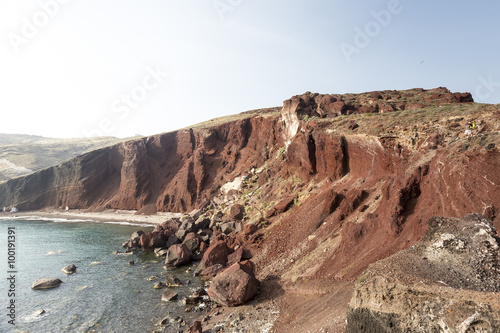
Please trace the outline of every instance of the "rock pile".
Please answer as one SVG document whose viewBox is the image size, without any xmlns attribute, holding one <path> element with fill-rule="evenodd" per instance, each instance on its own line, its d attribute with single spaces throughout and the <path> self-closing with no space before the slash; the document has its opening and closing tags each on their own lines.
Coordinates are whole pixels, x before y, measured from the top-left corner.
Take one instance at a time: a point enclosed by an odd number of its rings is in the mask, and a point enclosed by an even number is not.
<svg viewBox="0 0 500 333">
<path fill-rule="evenodd" d="M 139 250 L 153 251 L 158 257 L 165 256 L 165 269 L 175 268 L 189 264 L 194 260 L 200 262 L 194 274 L 199 275 L 204 279 L 214 279 L 208 292 L 212 300 L 222 305 L 235 306 L 243 304 L 251 299 L 257 294 L 259 283 L 255 276 L 255 267 L 249 260 L 252 256 L 250 250 L 245 247 L 244 236 L 249 233 L 255 233 L 258 227 L 248 222 L 244 227 L 245 207 L 239 204 L 234 204 L 229 207 L 226 219 L 220 210 L 212 209 L 207 205 L 201 209 L 197 209 L 179 218 L 172 218 L 159 225 L 151 232 L 136 231 L 132 234 L 130 239 L 122 244 L 128 253 Z M 165 286 L 169 288 L 182 285 L 181 281 L 176 280 L 172 275 L 168 275 L 165 280 Z M 203 294 L 198 292 L 185 299 L 186 304 L 198 303 Z M 162 294 L 162 300 L 170 301 L 177 299 L 177 293 L 167 290 Z"/>
</svg>

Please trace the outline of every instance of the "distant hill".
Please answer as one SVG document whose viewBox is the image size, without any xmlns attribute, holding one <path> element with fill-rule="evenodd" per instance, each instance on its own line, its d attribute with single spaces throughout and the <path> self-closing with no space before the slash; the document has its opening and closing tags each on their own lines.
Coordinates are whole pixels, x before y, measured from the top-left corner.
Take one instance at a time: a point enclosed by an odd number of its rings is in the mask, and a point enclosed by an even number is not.
<svg viewBox="0 0 500 333">
<path fill-rule="evenodd" d="M 125 140 L 112 137 L 84 138 L 78 139 L 59 139 L 36 136 L 13 134 L 0 134 L 0 182 L 25 175 L 60 163 L 87 152 L 114 144 Z"/>
</svg>

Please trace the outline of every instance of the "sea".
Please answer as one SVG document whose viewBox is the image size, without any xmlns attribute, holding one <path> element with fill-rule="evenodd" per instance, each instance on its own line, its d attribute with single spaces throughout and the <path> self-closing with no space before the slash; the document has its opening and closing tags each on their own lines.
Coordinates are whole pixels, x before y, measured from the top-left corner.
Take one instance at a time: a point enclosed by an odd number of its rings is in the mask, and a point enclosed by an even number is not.
<svg viewBox="0 0 500 333">
<path fill-rule="evenodd" d="M 0 288 L 1 311 L 0 332 L 31 332 L 35 333 L 72 332 L 175 332 L 182 331 L 199 315 L 196 311 L 186 312 L 182 298 L 189 295 L 198 288 L 205 287 L 201 280 L 188 271 L 189 265 L 170 272 L 164 269 L 164 258 L 157 258 L 151 253 L 140 253 L 131 255 L 113 254 L 117 250 L 123 252 L 121 245 L 136 230 L 151 231 L 152 227 L 113 222 L 107 223 L 80 220 L 50 219 L 34 217 L 0 217 L 0 266 L 2 273 Z M 175 289 L 179 296 L 179 301 L 161 302 L 162 289 L 153 289 L 154 284 L 165 279 L 165 274 L 173 274 L 187 284 Z M 39 278 L 58 278 L 64 282 L 54 289 L 34 290 L 30 286 Z M 77 266 L 77 272 L 69 276 L 60 270 L 71 263 Z M 154 281 L 147 280 L 155 275 L 160 278 Z"/>
</svg>

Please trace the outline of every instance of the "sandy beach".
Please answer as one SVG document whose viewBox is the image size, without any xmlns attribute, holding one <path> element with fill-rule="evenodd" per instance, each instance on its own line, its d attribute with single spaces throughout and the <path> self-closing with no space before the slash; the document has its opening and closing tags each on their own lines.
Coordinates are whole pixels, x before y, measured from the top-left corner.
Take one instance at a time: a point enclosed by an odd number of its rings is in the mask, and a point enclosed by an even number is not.
<svg viewBox="0 0 500 333">
<path fill-rule="evenodd" d="M 50 219 L 87 220 L 94 222 L 125 222 L 139 224 L 146 224 L 155 225 L 160 224 L 173 217 L 181 217 L 182 213 L 173 213 L 159 212 L 153 215 L 136 215 L 134 210 L 108 210 L 100 212 L 92 212 L 81 210 L 71 210 L 67 211 L 51 210 L 41 210 L 39 211 L 30 211 L 11 213 L 6 212 L 0 213 L 0 216 L 5 217 L 38 217 Z"/>
</svg>

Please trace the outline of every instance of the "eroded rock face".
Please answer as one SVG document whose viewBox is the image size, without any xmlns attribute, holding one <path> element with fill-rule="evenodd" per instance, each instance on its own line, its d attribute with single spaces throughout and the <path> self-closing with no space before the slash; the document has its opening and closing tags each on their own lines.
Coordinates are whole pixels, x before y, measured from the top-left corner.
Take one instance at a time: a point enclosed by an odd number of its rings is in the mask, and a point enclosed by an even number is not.
<svg viewBox="0 0 500 333">
<path fill-rule="evenodd" d="M 208 294 L 213 301 L 225 306 L 238 306 L 250 300 L 257 294 L 259 282 L 255 277 L 253 270 L 253 264 L 246 262 L 234 264 L 227 269 L 216 275 L 216 276 L 212 281 L 209 289 L 208 290 Z"/>
<path fill-rule="evenodd" d="M 359 278 L 351 301 L 346 332 L 450 332 L 500 332 L 500 300 L 498 296 L 500 289 L 500 239 L 493 224 L 482 216 L 477 214 L 470 214 L 461 219 L 436 217 L 429 220 L 427 232 L 423 240 L 419 243 L 384 260 L 374 263 Z"/>
<path fill-rule="evenodd" d="M 290 99 L 283 102 L 282 119 L 284 126 L 284 137 L 287 148 L 289 146 L 293 137 L 302 130 L 300 120 L 303 116 L 324 118 L 357 113 L 385 113 L 400 110 L 411 110 L 419 108 L 423 108 L 429 105 L 440 105 L 444 103 L 463 103 L 474 102 L 471 93 L 453 93 L 443 87 L 430 90 L 418 89 L 413 89 L 402 91 L 375 91 L 362 94 L 347 94 L 343 95 L 335 94 L 322 94 L 306 92 L 305 94 L 294 96 Z M 407 99 L 415 101 L 411 103 L 407 102 Z"/>
<path fill-rule="evenodd" d="M 144 209 L 149 212 L 163 211 L 178 212 L 188 212 L 203 205 L 218 188 L 224 191 L 237 190 L 237 183 L 243 179 L 241 175 L 249 170 L 251 166 L 261 166 L 272 158 L 272 147 L 290 147 L 289 161 L 295 164 L 291 169 L 302 173 L 301 178 L 317 174 L 334 179 L 348 172 L 345 140 L 339 137 L 340 145 L 326 134 L 311 133 L 304 121 L 304 117 L 334 117 L 345 114 L 375 112 L 379 113 L 410 109 L 414 105 L 421 107 L 446 103 L 473 102 L 469 93 L 452 93 L 444 87 L 430 90 L 415 89 L 404 91 L 383 91 L 360 94 L 324 95 L 307 93 L 284 101 L 281 115 L 273 114 L 264 117 L 259 114 L 207 128 L 183 130 L 130 141 L 88 153 L 56 166 L 0 184 L 0 206 L 16 206 L 22 210 L 34 210 L 50 207 L 71 207 L 75 209 Z"/>
</svg>

